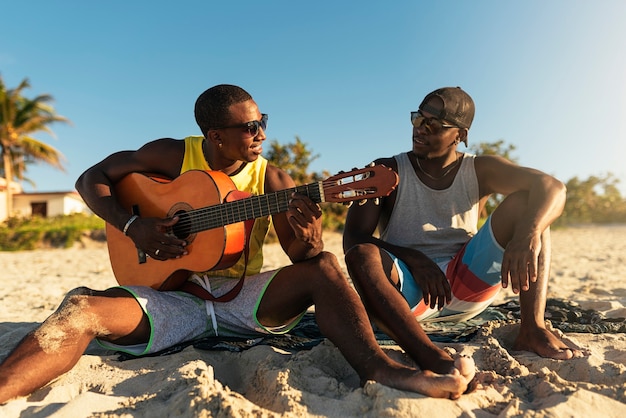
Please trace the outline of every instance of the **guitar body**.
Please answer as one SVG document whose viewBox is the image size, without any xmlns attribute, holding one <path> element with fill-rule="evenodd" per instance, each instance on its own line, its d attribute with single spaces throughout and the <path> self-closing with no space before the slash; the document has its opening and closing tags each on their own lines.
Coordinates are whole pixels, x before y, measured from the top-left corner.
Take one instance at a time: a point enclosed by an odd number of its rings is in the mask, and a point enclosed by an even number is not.
<svg viewBox="0 0 626 418">
<path fill-rule="evenodd" d="M 108 249 L 113 271 L 118 283 L 122 285 L 140 285 L 149 286 L 159 290 L 176 290 L 188 277 L 190 271 L 205 271 L 230 267 L 239 260 L 243 250 L 246 238 L 244 221 L 179 237 L 188 241 L 187 249 L 189 254 L 178 259 L 156 260 L 144 255 L 144 259 L 132 240 L 115 227 L 107 223 L 106 228 Z M 238 191 L 230 178 L 223 173 L 215 171 L 209 172 L 198 170 L 193 170 L 184 173 L 172 181 L 152 177 L 139 173 L 131 173 L 115 185 L 115 192 L 119 202 L 128 210 L 129 214 L 136 214 L 142 217 L 155 217 L 162 218 L 171 217 L 195 209 L 246 197 L 250 194 Z"/>
</svg>

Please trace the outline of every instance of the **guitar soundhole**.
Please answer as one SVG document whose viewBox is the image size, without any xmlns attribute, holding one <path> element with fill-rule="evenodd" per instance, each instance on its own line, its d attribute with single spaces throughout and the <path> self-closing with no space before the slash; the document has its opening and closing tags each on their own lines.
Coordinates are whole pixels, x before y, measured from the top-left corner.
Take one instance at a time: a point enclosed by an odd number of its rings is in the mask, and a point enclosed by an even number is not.
<svg viewBox="0 0 626 418">
<path fill-rule="evenodd" d="M 168 213 L 168 217 L 178 216 L 179 218 L 178 222 L 172 227 L 172 232 L 176 237 L 187 241 L 187 244 L 191 243 L 195 238 L 196 234 L 193 230 L 193 224 L 190 215 L 186 212 L 194 209 L 184 202 L 180 202 L 173 206 Z"/>
<path fill-rule="evenodd" d="M 189 216 L 184 212 L 178 212 L 175 216 L 179 216 L 179 222 L 172 227 L 172 231 L 175 236 L 180 239 L 186 239 L 191 233 L 191 224 L 189 220 Z"/>
</svg>

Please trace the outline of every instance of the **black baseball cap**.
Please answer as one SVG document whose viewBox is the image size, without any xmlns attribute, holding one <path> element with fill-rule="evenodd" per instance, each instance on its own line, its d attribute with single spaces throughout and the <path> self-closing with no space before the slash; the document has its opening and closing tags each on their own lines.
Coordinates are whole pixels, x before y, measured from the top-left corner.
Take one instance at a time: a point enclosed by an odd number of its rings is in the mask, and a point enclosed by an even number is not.
<svg viewBox="0 0 626 418">
<path fill-rule="evenodd" d="M 451 123 L 461 128 L 465 128 L 469 129 L 472 123 L 474 117 L 475 109 L 474 103 L 471 97 L 459 87 L 444 87 L 436 90 L 428 94 L 420 104 L 419 109 L 429 113 L 440 119 Z M 442 103 L 442 107 L 430 101 L 436 97 Z"/>
</svg>

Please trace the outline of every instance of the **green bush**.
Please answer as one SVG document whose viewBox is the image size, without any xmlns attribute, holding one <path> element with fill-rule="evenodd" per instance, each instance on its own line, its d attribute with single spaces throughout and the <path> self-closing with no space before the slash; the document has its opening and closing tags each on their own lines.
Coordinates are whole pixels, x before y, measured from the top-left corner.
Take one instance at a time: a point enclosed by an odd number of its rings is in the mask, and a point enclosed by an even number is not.
<svg viewBox="0 0 626 418">
<path fill-rule="evenodd" d="M 40 231 L 24 229 L 16 231 L 10 231 L 12 230 L 2 228 L 0 231 L 0 250 L 7 251 L 30 250 L 35 249 L 41 240 L 41 235 Z"/>
<path fill-rule="evenodd" d="M 38 217 L 24 218 L 9 218 L 0 227 L 0 251 L 9 251 L 30 250 L 43 247 L 64 248 L 70 247 L 80 240 L 86 232 L 94 236 L 94 232 L 103 231 L 105 224 L 100 217 L 81 214 L 72 214 L 74 215 L 59 216 L 47 218 Z"/>
</svg>

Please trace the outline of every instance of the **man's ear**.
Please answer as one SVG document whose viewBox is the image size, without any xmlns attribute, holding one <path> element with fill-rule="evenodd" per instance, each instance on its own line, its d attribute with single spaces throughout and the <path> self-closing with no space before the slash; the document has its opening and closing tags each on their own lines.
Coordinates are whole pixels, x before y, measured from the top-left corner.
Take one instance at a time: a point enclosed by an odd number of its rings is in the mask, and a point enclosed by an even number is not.
<svg viewBox="0 0 626 418">
<path fill-rule="evenodd" d="M 208 138 L 208 140 L 212 145 L 217 147 L 218 148 L 222 148 L 223 144 L 223 141 L 218 131 L 216 130 L 211 130 L 207 132 Z"/>
<path fill-rule="evenodd" d="M 468 145 L 468 129 L 466 128 L 464 128 L 459 130 L 459 141 L 464 143 L 467 148 Z"/>
<path fill-rule="evenodd" d="M 217 144 L 217 143 L 221 142 L 220 136 L 218 131 L 216 130 L 208 130 L 206 136 L 207 139 L 212 142 Z"/>
</svg>

